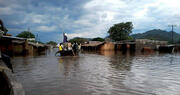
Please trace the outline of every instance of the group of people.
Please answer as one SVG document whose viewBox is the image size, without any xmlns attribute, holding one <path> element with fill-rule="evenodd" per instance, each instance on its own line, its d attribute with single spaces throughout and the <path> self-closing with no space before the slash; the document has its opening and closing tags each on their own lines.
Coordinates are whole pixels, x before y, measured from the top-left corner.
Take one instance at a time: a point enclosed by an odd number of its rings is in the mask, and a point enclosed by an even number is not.
<svg viewBox="0 0 180 95">
<path fill-rule="evenodd" d="M 71 49 L 74 53 L 78 54 L 77 53 L 81 48 L 81 44 L 79 44 L 76 42 L 75 41 L 72 45 L 70 42 L 65 42 L 67 43 L 62 43 L 58 44 L 59 52 L 64 51 L 71 51 Z"/>
<path fill-rule="evenodd" d="M 73 55 L 77 55 L 79 51 L 81 48 L 81 44 L 79 44 L 76 42 L 73 43 L 69 42 L 68 42 L 67 38 L 67 34 L 65 33 L 63 33 L 63 43 L 61 43 L 57 45 L 59 49 L 58 52 L 57 51 L 55 55 L 58 53 L 60 53 L 61 56 L 61 53 L 65 53 L 70 52 L 72 51 Z"/>
</svg>

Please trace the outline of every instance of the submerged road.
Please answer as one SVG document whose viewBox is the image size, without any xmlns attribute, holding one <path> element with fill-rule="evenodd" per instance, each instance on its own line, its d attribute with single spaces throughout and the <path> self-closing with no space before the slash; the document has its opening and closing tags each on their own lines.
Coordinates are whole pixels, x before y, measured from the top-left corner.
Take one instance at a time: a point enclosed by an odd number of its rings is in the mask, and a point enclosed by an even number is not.
<svg viewBox="0 0 180 95">
<path fill-rule="evenodd" d="M 119 52 L 117 53 L 113 52 L 91 53 L 83 53 L 78 57 L 55 57 L 54 55 L 55 51 L 51 50 L 45 55 L 38 56 L 20 57 L 15 57 L 12 59 L 15 75 L 18 81 L 21 82 L 24 88 L 26 95 L 179 95 L 180 93 L 180 54 L 161 54 L 157 53 L 147 54 L 141 54 L 125 53 Z"/>
</svg>

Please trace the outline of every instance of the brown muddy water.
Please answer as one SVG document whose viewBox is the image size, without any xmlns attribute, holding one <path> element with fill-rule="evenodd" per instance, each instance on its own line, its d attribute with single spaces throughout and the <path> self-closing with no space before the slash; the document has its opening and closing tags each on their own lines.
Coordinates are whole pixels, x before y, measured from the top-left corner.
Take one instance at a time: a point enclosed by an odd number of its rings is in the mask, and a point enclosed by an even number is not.
<svg viewBox="0 0 180 95">
<path fill-rule="evenodd" d="M 55 50 L 50 50 L 52 51 L 48 51 L 46 55 L 37 56 L 21 57 L 14 57 L 12 60 L 15 72 L 15 76 L 18 81 L 21 82 L 24 88 L 26 95 L 180 95 L 180 54 L 163 54 L 155 53 L 147 54 L 133 53 L 125 52 L 127 53 L 117 52 L 112 52 L 90 53 L 82 53 L 77 57 L 54 57 Z"/>
</svg>

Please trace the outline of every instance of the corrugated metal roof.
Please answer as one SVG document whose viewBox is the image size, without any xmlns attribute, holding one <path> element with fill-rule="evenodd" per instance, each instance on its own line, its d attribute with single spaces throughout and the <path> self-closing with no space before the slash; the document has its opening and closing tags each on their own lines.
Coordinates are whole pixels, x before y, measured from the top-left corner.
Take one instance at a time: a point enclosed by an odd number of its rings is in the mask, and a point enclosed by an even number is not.
<svg viewBox="0 0 180 95">
<path fill-rule="evenodd" d="M 83 44 L 82 46 L 91 46 L 93 47 L 98 46 L 104 44 L 104 42 L 95 41 L 91 41 L 87 44 Z"/>
<path fill-rule="evenodd" d="M 26 38 L 23 38 L 11 36 L 2 36 L 2 38 L 6 38 L 18 40 L 26 40 Z"/>
</svg>

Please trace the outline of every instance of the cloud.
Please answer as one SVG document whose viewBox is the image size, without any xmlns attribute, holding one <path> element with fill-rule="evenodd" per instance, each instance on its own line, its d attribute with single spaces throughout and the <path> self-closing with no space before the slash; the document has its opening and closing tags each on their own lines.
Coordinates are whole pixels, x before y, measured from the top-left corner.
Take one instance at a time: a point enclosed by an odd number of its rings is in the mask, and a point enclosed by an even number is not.
<svg viewBox="0 0 180 95">
<path fill-rule="evenodd" d="M 32 15 L 31 18 L 32 23 L 36 23 L 41 24 L 48 23 L 49 21 L 47 16 L 43 15 L 36 14 L 38 15 Z M 29 16 L 29 18 L 30 18 L 30 17 Z"/>
<path fill-rule="evenodd" d="M 67 32 L 70 39 L 77 36 L 82 37 L 86 37 L 90 38 L 95 37 L 104 37 L 108 35 L 107 32 L 110 27 L 114 24 L 122 22 L 132 21 L 134 26 L 133 32 L 136 33 L 140 32 L 144 32 L 151 29 L 157 28 L 171 30 L 166 27 L 170 24 L 180 24 L 179 20 L 180 18 L 180 9 L 179 11 L 180 5 L 179 0 L 121 0 L 75 0 L 71 1 L 63 0 L 58 1 L 54 0 L 50 1 L 46 0 L 41 1 L 31 0 L 26 1 L 22 0 L 0 0 L 0 16 L 3 20 L 5 24 L 10 29 L 9 33 L 10 32 L 15 34 L 20 32 L 18 30 L 28 29 L 26 28 L 30 27 L 33 32 L 37 32 L 41 31 L 40 34 L 49 32 L 53 34 L 53 35 L 57 35 L 57 33 L 61 34 L 63 32 Z M 44 40 L 49 40 L 54 39 L 53 36 Z M 176 26 L 175 31 L 179 31 L 180 28 Z"/>
<path fill-rule="evenodd" d="M 55 26 L 39 26 L 38 28 L 37 26 L 37 31 L 44 32 L 51 32 L 55 31 L 57 27 Z"/>
<path fill-rule="evenodd" d="M 106 0 L 92 0 L 86 4 L 85 4 L 84 9 L 87 10 L 89 15 L 94 14 L 95 14 L 94 18 L 88 18 L 88 20 L 97 19 L 97 18 L 99 19 L 95 21 L 100 22 L 96 24 L 103 24 L 108 27 L 112 26 L 113 24 L 121 22 L 132 21 L 134 25 L 134 29 L 137 30 L 143 30 L 145 31 L 154 28 L 163 28 L 168 26 L 166 25 L 172 23 L 176 23 L 178 22 L 177 18 L 180 17 L 179 12 L 180 14 L 179 10 L 175 10 L 180 8 L 180 3 L 176 3 L 179 1 L 177 0 L 170 1 L 168 0 L 140 0 L 142 1 L 136 0 L 126 0 L 128 1 L 122 0 L 110 0 L 112 1 Z"/>
<path fill-rule="evenodd" d="M 14 13 L 14 12 L 11 8 L 7 7 L 2 7 L 4 8 L 0 8 L 1 14 L 2 15 L 9 15 Z"/>
</svg>

